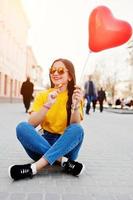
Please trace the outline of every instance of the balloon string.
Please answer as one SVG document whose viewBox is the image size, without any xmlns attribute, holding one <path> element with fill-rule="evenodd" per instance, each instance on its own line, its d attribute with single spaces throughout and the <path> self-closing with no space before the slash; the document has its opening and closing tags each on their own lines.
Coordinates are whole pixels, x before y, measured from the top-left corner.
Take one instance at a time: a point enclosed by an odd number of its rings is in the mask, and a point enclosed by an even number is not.
<svg viewBox="0 0 133 200">
<path fill-rule="evenodd" d="M 88 54 L 83 67 L 79 81 L 79 85 L 81 85 L 83 77 L 84 76 L 87 65 L 90 55 L 92 52 L 93 51 L 89 51 L 89 54 Z"/>
</svg>

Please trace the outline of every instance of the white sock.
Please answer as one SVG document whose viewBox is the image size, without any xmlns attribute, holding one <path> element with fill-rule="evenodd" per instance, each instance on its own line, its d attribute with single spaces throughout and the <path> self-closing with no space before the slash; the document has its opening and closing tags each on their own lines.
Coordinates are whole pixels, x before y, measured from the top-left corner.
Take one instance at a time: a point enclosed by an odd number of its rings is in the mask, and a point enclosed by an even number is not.
<svg viewBox="0 0 133 200">
<path fill-rule="evenodd" d="M 63 163 L 66 162 L 67 162 L 68 158 L 64 157 L 62 157 L 61 164 L 62 168 L 63 167 Z"/>
<path fill-rule="evenodd" d="M 37 172 L 36 168 L 36 164 L 34 163 L 30 165 L 32 166 L 31 167 L 33 175 L 35 175 Z"/>
</svg>

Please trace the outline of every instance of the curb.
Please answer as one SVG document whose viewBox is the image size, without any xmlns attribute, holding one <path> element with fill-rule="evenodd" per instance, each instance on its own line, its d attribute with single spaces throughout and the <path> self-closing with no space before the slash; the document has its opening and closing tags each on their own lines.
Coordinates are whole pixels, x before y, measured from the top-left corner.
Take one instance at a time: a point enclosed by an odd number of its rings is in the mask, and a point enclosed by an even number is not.
<svg viewBox="0 0 133 200">
<path fill-rule="evenodd" d="M 112 108 L 104 108 L 105 111 L 110 112 L 121 114 L 133 114 L 133 110 L 120 109 L 116 108 L 112 109 L 114 108 L 110 109 Z"/>
</svg>

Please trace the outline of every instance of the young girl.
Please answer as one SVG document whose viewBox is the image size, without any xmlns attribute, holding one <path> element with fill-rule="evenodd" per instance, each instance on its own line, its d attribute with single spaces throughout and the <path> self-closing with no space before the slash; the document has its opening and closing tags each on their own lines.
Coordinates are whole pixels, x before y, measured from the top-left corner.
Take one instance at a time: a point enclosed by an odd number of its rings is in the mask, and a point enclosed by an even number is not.
<svg viewBox="0 0 133 200">
<path fill-rule="evenodd" d="M 74 84 L 76 83 L 75 76 L 75 72 L 73 64 L 69 60 L 65 59 L 59 59 L 54 61 L 50 69 L 49 73 L 51 84 L 51 88 L 43 91 L 38 94 L 35 99 L 30 110 L 31 115 L 28 122 L 20 122 L 16 128 L 17 137 L 20 142 L 29 156 L 35 161 L 33 164 L 15 165 L 9 167 L 8 171 L 9 175 L 12 179 L 17 180 L 22 179 L 27 177 L 31 177 L 41 170 L 45 168 L 48 164 L 52 165 L 63 157 L 67 158 L 67 162 L 62 162 L 61 166 L 62 166 L 64 172 L 77 176 L 80 174 L 83 169 L 83 164 L 76 161 L 83 139 L 84 132 L 83 129 L 79 123 L 83 118 L 82 105 L 83 95 L 81 89 Z M 43 130 L 43 134 L 41 135 L 37 132 L 36 127 L 40 124 Z"/>
</svg>

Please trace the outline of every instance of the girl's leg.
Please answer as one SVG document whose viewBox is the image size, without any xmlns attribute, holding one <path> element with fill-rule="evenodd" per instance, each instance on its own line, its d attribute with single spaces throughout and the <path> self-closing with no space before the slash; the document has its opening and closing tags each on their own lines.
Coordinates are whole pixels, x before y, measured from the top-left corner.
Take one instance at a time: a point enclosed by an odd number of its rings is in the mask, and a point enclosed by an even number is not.
<svg viewBox="0 0 133 200">
<path fill-rule="evenodd" d="M 89 95 L 87 98 L 86 110 L 86 114 L 89 114 L 91 101 Z"/>
<path fill-rule="evenodd" d="M 43 157 L 52 165 L 57 159 L 61 157 L 66 155 L 66 154 L 70 156 L 72 159 L 76 159 L 82 143 L 83 139 L 84 132 L 82 127 L 78 124 L 74 123 L 76 124 L 71 124 L 65 131 L 63 135 L 54 143 L 44 155 Z"/>
<path fill-rule="evenodd" d="M 33 160 L 37 160 L 42 157 L 51 146 L 48 142 L 43 136 L 39 135 L 33 126 L 26 122 L 21 122 L 16 128 L 17 137 L 23 146 L 27 153 Z"/>
<path fill-rule="evenodd" d="M 51 148 L 51 146 L 59 137 L 59 135 L 55 136 L 54 135 L 50 135 L 46 132 L 43 136 L 39 135 L 33 126 L 32 126 L 26 122 L 22 122 L 17 126 L 16 130 L 17 134 L 17 137 L 23 146 L 29 156 L 35 161 L 41 160 L 39 161 L 41 162 L 37 162 L 37 171 L 38 171 L 42 168 L 48 164 L 48 162 L 42 157 L 49 148 Z"/>
<path fill-rule="evenodd" d="M 79 151 L 81 147 L 83 140 L 83 138 L 82 138 L 79 144 L 73 149 L 72 148 L 72 152 L 71 150 L 68 154 L 64 155 L 66 157 L 71 160 L 73 160 L 73 161 L 77 159 Z"/>
<path fill-rule="evenodd" d="M 29 124 L 26 122 L 22 122 L 16 127 L 17 137 L 23 146 L 30 157 L 35 160 L 39 159 L 40 163 L 39 161 L 39 166 L 41 166 L 40 164 L 42 161 L 42 159 L 40 157 L 45 154 L 45 153 L 51 146 L 47 141 L 47 140 L 37 133 L 37 132 L 34 127 Z M 8 171 L 9 177 L 10 177 L 15 180 L 23 179 L 24 178 L 31 177 L 35 174 L 36 174 L 39 168 L 40 171 L 40 167 L 34 163 L 32 164 L 15 165 L 9 166 Z M 48 163 L 48 161 L 43 158 L 43 162 L 43 166 L 46 166 Z"/>
<path fill-rule="evenodd" d="M 69 156 L 74 160 L 76 159 L 82 143 L 84 133 L 82 127 L 78 124 L 72 124 L 67 128 L 62 136 L 51 146 L 48 142 L 48 141 L 43 138 L 43 136 L 39 135 L 36 131 L 34 127 L 29 124 L 25 122 L 23 122 L 19 124 L 16 129 L 17 131 L 17 136 L 20 141 L 25 149 L 26 149 L 27 153 L 31 156 L 31 153 L 39 156 L 44 156 L 48 160 L 50 164 L 52 164 L 59 158 L 67 154 Z M 28 151 L 29 149 L 29 153 Z"/>
<path fill-rule="evenodd" d="M 22 123 L 20 123 L 17 127 L 17 137 L 18 137 L 25 149 L 30 149 L 30 151 L 43 155 L 38 161 L 33 164 L 19 165 L 10 166 L 8 170 L 9 175 L 12 179 L 17 180 L 22 179 L 27 177 L 31 177 L 37 172 L 35 171 L 39 171 L 49 163 L 52 165 L 56 160 L 65 155 L 71 152 L 71 156 L 75 156 L 72 158 L 76 158 L 80 148 L 82 140 L 83 140 L 83 130 L 81 126 L 77 124 L 72 124 L 67 128 L 62 136 L 51 146 L 50 145 L 42 136 L 38 135 L 35 129 L 29 124 L 25 122 Z M 78 175 L 82 168 L 82 164 L 79 163 L 78 166 L 81 164 L 80 169 L 74 165 L 74 168 L 76 172 L 77 173 L 73 172 L 73 175 Z"/>
</svg>

